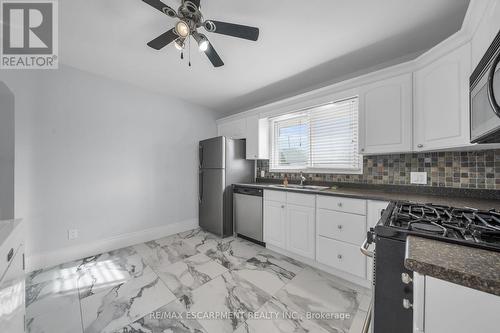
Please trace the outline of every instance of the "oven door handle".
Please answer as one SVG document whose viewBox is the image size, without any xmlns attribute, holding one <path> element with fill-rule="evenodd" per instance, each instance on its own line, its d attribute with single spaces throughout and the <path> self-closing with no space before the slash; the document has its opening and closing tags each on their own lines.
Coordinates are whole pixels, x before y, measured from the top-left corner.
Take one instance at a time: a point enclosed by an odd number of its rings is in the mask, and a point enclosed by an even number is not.
<svg viewBox="0 0 500 333">
<path fill-rule="evenodd" d="M 364 241 L 360 248 L 360 250 L 365 256 L 373 258 L 374 256 L 374 252 L 369 250 L 368 249 L 371 243 L 369 242 L 368 237 L 364 240 Z"/>
<path fill-rule="evenodd" d="M 367 235 L 363 243 L 360 248 L 360 250 L 365 256 L 373 258 L 374 256 L 374 252 L 369 250 L 369 246 L 374 242 L 374 230 L 375 229 L 371 228 L 370 229 L 367 233 Z"/>
<path fill-rule="evenodd" d="M 494 60 L 488 76 L 488 98 L 492 108 L 493 108 L 494 113 L 500 118 L 500 106 L 496 98 L 494 90 L 494 78 L 498 64 L 500 63 L 500 53 L 499 53 Z"/>
</svg>

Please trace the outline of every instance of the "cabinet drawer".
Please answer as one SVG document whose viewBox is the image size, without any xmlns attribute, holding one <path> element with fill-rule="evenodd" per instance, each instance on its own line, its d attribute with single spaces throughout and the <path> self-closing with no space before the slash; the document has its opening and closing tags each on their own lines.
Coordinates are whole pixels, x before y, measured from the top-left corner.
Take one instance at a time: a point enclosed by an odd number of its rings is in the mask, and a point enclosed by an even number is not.
<svg viewBox="0 0 500 333">
<path fill-rule="evenodd" d="M 298 193 L 288 192 L 287 195 L 287 203 L 290 204 L 309 207 L 315 208 L 316 199 L 316 196 L 312 194 L 302 194 Z"/>
<path fill-rule="evenodd" d="M 317 217 L 318 225 L 318 235 L 327 237 L 353 244 L 358 246 L 362 244 L 366 235 L 366 217 L 362 215 L 353 214 L 328 210 L 322 209 L 318 209 Z"/>
<path fill-rule="evenodd" d="M 366 278 L 366 260 L 360 251 L 358 246 L 353 245 L 334 240 L 320 236 L 318 236 L 318 242 L 317 261 L 324 264 L 362 278 Z"/>
<path fill-rule="evenodd" d="M 340 197 L 327 196 L 323 196 L 319 195 L 317 201 L 317 207 L 320 208 L 329 209 L 344 212 L 362 215 L 366 215 L 366 200 L 346 198 Z"/>
<path fill-rule="evenodd" d="M 286 192 L 284 191 L 278 191 L 268 190 L 264 190 L 264 200 L 275 201 L 286 203 Z"/>
</svg>

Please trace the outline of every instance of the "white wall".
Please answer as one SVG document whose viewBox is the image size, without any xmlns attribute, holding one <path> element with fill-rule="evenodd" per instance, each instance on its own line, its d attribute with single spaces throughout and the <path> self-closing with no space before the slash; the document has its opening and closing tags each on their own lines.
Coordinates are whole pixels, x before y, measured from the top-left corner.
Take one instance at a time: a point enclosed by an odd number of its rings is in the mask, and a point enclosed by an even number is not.
<svg viewBox="0 0 500 333">
<path fill-rule="evenodd" d="M 31 268 L 52 264 L 110 244 L 107 240 L 123 235 L 185 221 L 195 223 L 197 218 L 197 176 L 198 140 L 216 135 L 215 113 L 211 111 L 176 99 L 147 92 L 133 86 L 103 78 L 65 66 L 56 71 L 8 71 L 0 73 L 0 81 L 4 81 L 16 95 L 16 217 L 24 218 L 27 224 L 27 251 L 34 261 Z M 67 230 L 79 229 L 80 235 L 77 240 L 68 241 Z M 75 247 L 65 256 L 61 250 L 68 247 Z"/>
<path fill-rule="evenodd" d="M 14 108 L 14 97 L 12 93 L 5 84 L 0 83 L 0 220 L 12 219 L 14 216 L 14 160 L 15 128 L 14 123 L 15 119 Z"/>
</svg>

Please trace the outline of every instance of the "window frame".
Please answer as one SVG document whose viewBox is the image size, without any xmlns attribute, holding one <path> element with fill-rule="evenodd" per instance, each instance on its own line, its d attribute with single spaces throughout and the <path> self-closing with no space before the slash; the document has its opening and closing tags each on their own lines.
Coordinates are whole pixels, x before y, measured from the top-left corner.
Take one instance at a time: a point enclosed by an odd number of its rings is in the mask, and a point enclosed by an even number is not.
<svg viewBox="0 0 500 333">
<path fill-rule="evenodd" d="M 281 166 L 274 168 L 275 163 L 274 148 L 277 139 L 275 133 L 275 122 L 303 116 L 307 114 L 307 112 L 313 109 L 332 104 L 355 98 L 358 98 L 358 126 L 359 128 L 360 114 L 359 110 L 361 103 L 361 99 L 359 95 L 355 94 L 354 95 L 346 96 L 331 101 L 289 112 L 268 119 L 270 123 L 269 130 L 269 149 L 270 153 L 269 170 L 271 172 L 288 173 L 295 173 L 302 172 L 307 173 L 330 174 L 335 174 L 358 175 L 363 174 L 364 162 L 363 157 L 360 153 L 359 147 L 360 133 L 358 128 L 358 153 L 360 157 L 359 169 L 331 168 L 322 168 L 306 166 L 303 168 L 297 168 L 297 166 L 293 166 L 287 167 Z M 310 165 L 312 158 L 312 148 L 311 144 L 312 138 L 309 127 L 309 155 L 308 162 Z"/>
</svg>

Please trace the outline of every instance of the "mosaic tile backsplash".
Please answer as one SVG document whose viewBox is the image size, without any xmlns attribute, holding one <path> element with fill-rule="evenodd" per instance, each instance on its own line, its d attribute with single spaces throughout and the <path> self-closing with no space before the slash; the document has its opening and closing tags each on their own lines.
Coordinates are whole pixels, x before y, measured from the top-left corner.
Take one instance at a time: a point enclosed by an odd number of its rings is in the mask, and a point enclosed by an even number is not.
<svg viewBox="0 0 500 333">
<path fill-rule="evenodd" d="M 354 183 L 400 185 L 410 185 L 410 172 L 427 172 L 428 180 L 427 186 L 440 187 L 486 189 L 495 189 L 500 190 L 500 149 L 494 150 L 467 152 L 442 152 L 365 156 L 362 175 L 304 173 L 309 181 L 327 183 Z M 259 180 L 272 179 L 283 179 L 286 173 L 291 182 L 298 182 L 298 173 L 269 172 L 269 161 L 260 159 L 257 163 L 257 176 Z M 265 171 L 265 177 L 261 178 L 261 171 Z"/>
</svg>

